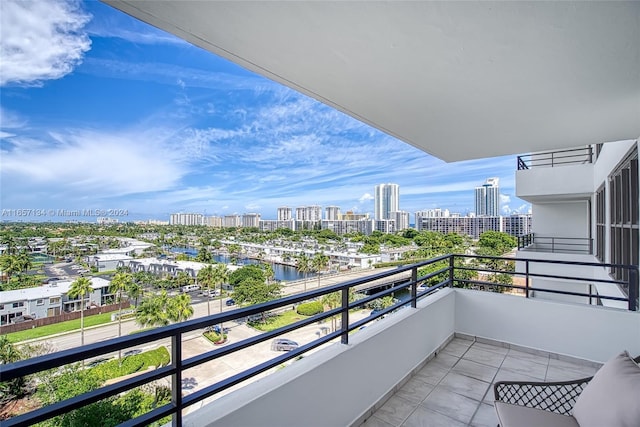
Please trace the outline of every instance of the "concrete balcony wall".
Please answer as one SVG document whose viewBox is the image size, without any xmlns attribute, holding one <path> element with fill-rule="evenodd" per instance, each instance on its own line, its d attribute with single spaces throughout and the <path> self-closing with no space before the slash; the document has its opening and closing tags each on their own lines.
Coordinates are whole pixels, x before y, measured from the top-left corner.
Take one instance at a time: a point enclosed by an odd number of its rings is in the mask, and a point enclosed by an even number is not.
<svg viewBox="0 0 640 427">
<path fill-rule="evenodd" d="M 420 302 L 418 309 L 405 308 L 351 336 L 349 345 L 335 344 L 308 356 L 275 373 L 220 398 L 185 416 L 183 426 L 226 426 L 230 425 L 253 426 L 343 426 L 357 424 L 374 411 L 414 372 L 455 333 L 459 333 L 514 345 L 602 363 L 625 348 L 633 355 L 640 354 L 640 314 L 619 310 L 523 298 L 515 296 L 460 289 L 444 289 Z"/>
<path fill-rule="evenodd" d="M 516 196 L 531 203 L 536 203 L 572 199 L 588 199 L 594 191 L 593 182 L 593 175 L 594 171 L 593 164 L 588 163 L 584 164 L 568 165 L 554 167 L 534 167 L 530 169 L 516 171 Z"/>
<path fill-rule="evenodd" d="M 625 349 L 635 356 L 640 354 L 640 313 L 608 308 L 558 302 L 477 291 L 456 289 L 456 332 L 578 358 L 603 363 L 615 354 Z"/>
<path fill-rule="evenodd" d="M 532 232 L 537 235 L 548 237 L 577 238 L 589 238 L 589 205 L 587 201 L 576 201 L 574 202 L 554 202 L 532 205 L 532 214 L 536 221 L 532 221 Z"/>
</svg>

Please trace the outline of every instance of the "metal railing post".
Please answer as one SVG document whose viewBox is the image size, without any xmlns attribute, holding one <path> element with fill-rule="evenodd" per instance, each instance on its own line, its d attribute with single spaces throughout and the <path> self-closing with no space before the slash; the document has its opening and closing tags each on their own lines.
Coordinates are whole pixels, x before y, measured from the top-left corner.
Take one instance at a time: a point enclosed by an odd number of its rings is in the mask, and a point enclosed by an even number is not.
<svg viewBox="0 0 640 427">
<path fill-rule="evenodd" d="M 529 279 L 530 281 L 529 274 L 529 262 L 527 259 L 525 262 L 525 297 L 528 298 L 529 298 Z"/>
<path fill-rule="evenodd" d="M 341 326 L 341 344 L 348 344 L 349 315 L 349 288 L 344 288 L 342 291 L 342 303 Z"/>
<path fill-rule="evenodd" d="M 589 305 L 592 305 L 592 285 L 590 282 L 589 287 Z"/>
<path fill-rule="evenodd" d="M 176 370 L 176 371 L 172 376 L 172 385 L 171 389 L 172 399 L 172 403 L 176 411 L 172 416 L 172 427 L 182 427 L 182 353 L 181 349 L 182 345 L 180 332 L 176 332 L 171 338 L 171 351 L 172 363 Z"/>
<path fill-rule="evenodd" d="M 413 267 L 415 268 L 412 268 L 411 277 L 411 307 L 413 308 L 417 308 L 417 267 Z"/>
<path fill-rule="evenodd" d="M 629 268 L 629 275 L 628 281 L 629 291 L 628 293 L 629 297 L 629 311 L 638 311 L 639 286 L 638 275 L 638 268 Z"/>
<path fill-rule="evenodd" d="M 454 287 L 454 278 L 455 280 L 454 271 L 454 255 L 452 254 L 449 259 L 449 283 L 450 287 Z"/>
</svg>

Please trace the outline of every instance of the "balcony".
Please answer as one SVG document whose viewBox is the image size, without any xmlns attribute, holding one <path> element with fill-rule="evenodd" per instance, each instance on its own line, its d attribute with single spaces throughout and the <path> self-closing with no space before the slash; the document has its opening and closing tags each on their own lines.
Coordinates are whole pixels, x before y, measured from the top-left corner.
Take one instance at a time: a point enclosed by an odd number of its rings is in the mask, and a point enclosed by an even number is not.
<svg viewBox="0 0 640 427">
<path fill-rule="evenodd" d="M 124 424 L 128 426 L 145 425 L 171 415 L 174 425 L 199 426 L 232 425 L 252 426 L 277 425 L 388 425 L 411 425 L 410 415 L 384 419 L 390 413 L 399 413 L 409 391 L 419 386 L 424 396 L 410 392 L 411 414 L 431 415 L 435 424 L 438 417 L 450 416 L 465 425 L 454 405 L 446 416 L 446 394 L 468 403 L 464 408 L 470 419 L 490 418 L 490 382 L 509 377 L 517 379 L 524 375 L 545 380 L 551 372 L 590 370 L 624 348 L 633 354 L 640 354 L 640 317 L 638 313 L 638 266 L 629 266 L 629 297 L 598 295 L 625 304 L 626 310 L 540 299 L 529 296 L 544 293 L 589 296 L 581 293 L 536 288 L 529 283 L 530 269 L 511 271 L 512 275 L 526 277 L 524 285 L 503 285 L 508 289 L 520 291 L 522 296 L 451 287 L 461 285 L 492 287 L 496 283 L 464 278 L 464 272 L 474 270 L 486 276 L 496 272 L 488 267 L 471 267 L 468 256 L 448 255 L 438 258 L 261 304 L 35 358 L 3 366 L 2 381 L 161 340 L 170 340 L 171 364 L 103 387 L 86 394 L 6 420 L 4 426 L 26 426 L 155 381 L 169 381 L 172 391 L 172 402 Z M 283 308 L 334 292 L 341 292 L 341 306 L 272 332 L 264 333 L 211 350 L 188 355 L 186 339 L 209 325 L 241 321 L 248 316 Z M 266 345 L 274 337 L 297 331 L 338 315 L 337 330 L 301 343 L 300 348 L 272 357 L 267 353 L 264 361 L 221 378 L 216 375 L 221 371 L 215 364 L 226 357 L 238 364 L 245 357 L 237 351 Z M 376 298 L 408 289 L 409 297 L 382 311 L 363 317 L 354 316 L 353 310 Z M 349 301 L 349 289 L 386 277 L 387 287 L 356 301 Z M 206 374 L 198 388 L 186 393 L 181 381 L 197 370 Z M 430 266 L 431 273 L 419 277 L 418 269 Z M 433 374 L 443 376 L 439 379 L 419 380 Z M 429 283 L 426 291 L 418 292 L 418 285 Z M 409 273 L 411 278 L 394 278 Z M 483 258 L 503 261 L 507 258 Z"/>
<path fill-rule="evenodd" d="M 538 252 L 593 255 L 593 240 L 589 238 L 574 238 L 568 237 L 546 236 L 537 235 L 533 233 L 518 236 L 518 250 Z"/>
<path fill-rule="evenodd" d="M 590 146 L 577 149 L 548 152 L 519 156 L 517 161 L 516 182 L 516 196 L 531 203 L 552 202 L 578 200 L 588 200 L 594 191 L 593 185 L 593 159 L 592 150 Z"/>
</svg>

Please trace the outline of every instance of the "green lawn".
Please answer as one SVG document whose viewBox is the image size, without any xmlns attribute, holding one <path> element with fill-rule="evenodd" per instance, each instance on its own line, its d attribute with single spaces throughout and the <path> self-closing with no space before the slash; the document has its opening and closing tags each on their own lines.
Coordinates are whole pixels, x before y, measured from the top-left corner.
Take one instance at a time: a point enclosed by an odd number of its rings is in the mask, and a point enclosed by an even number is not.
<svg viewBox="0 0 640 427">
<path fill-rule="evenodd" d="M 10 342 L 15 343 L 27 340 L 40 338 L 60 333 L 72 331 L 80 329 L 80 319 L 74 320 L 48 325 L 22 331 L 6 334 Z M 105 313 L 86 317 L 84 320 L 85 327 L 94 326 L 104 324 L 111 322 L 111 315 L 114 313 Z"/>
</svg>

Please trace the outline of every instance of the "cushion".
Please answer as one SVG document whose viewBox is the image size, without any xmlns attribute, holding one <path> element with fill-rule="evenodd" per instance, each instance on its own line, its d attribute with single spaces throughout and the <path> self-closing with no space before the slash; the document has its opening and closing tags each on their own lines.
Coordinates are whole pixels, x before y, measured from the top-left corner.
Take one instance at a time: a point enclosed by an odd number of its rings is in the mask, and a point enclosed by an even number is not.
<svg viewBox="0 0 640 427">
<path fill-rule="evenodd" d="M 600 427 L 604 426 L 619 427 L 640 427 L 640 405 L 638 399 L 640 395 L 640 367 L 625 351 L 606 362 L 595 375 L 578 397 L 573 409 L 573 415 L 581 427 Z"/>
<path fill-rule="evenodd" d="M 573 417 L 539 409 L 533 408 L 496 401 L 495 406 L 500 427 L 509 427 L 513 426 L 522 427 L 580 427 Z"/>
</svg>

